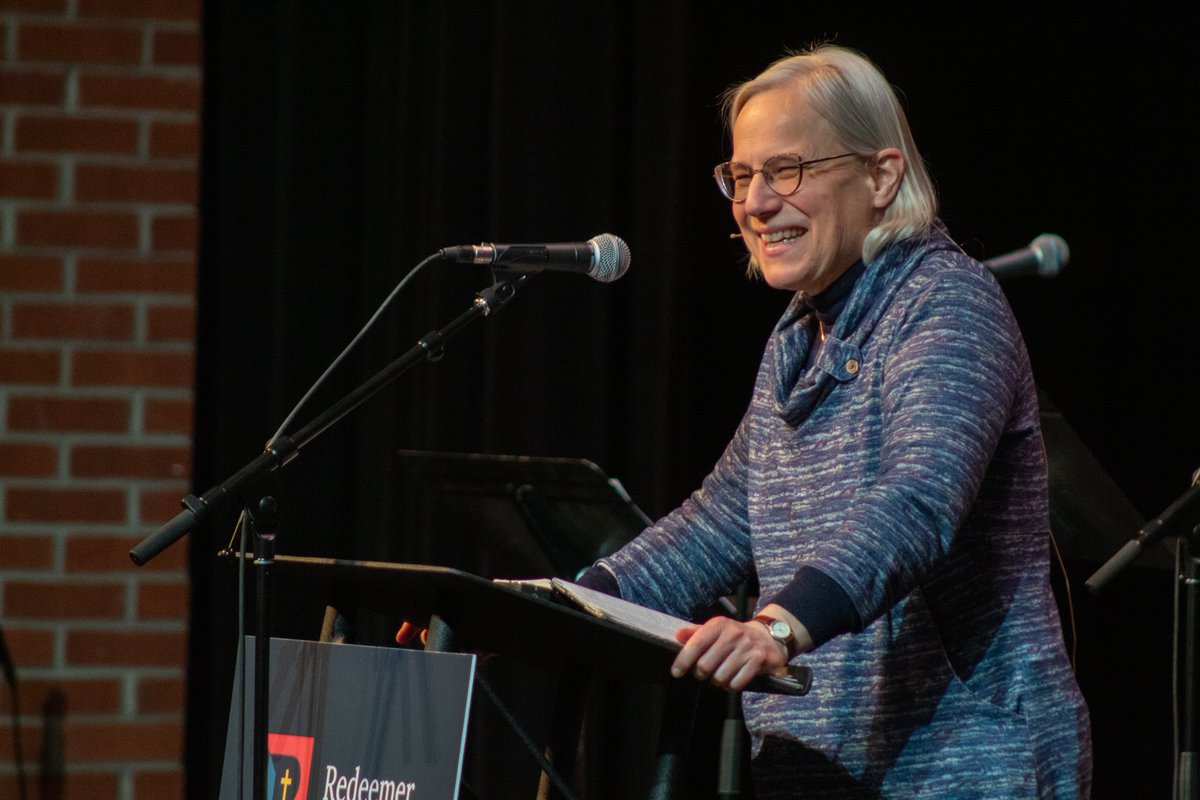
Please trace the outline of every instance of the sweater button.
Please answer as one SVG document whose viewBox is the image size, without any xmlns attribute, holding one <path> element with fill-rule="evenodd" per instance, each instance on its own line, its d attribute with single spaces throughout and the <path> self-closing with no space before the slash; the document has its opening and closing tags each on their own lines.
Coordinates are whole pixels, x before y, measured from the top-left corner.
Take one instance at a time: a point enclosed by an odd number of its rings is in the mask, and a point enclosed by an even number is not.
<svg viewBox="0 0 1200 800">
<path fill-rule="evenodd" d="M 860 365 L 858 360 L 852 358 L 847 360 L 844 366 L 847 373 L 854 376 L 859 371 Z"/>
</svg>

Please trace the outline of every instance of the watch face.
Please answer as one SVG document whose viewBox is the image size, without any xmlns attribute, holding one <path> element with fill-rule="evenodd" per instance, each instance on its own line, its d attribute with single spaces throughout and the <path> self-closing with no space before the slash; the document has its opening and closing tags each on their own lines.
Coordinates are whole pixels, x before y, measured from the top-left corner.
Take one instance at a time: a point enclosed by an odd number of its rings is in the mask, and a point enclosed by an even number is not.
<svg viewBox="0 0 1200 800">
<path fill-rule="evenodd" d="M 779 640 L 786 640 L 791 637 L 792 633 L 789 625 L 785 622 L 781 620 L 775 620 L 770 623 L 769 628 L 771 636 Z"/>
</svg>

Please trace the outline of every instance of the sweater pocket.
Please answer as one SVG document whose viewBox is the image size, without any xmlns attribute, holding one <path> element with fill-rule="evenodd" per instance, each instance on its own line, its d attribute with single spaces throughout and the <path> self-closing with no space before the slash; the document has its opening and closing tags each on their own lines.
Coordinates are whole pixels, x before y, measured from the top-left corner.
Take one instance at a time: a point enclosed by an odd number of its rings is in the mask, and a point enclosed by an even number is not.
<svg viewBox="0 0 1200 800">
<path fill-rule="evenodd" d="M 974 693 L 955 675 L 946 684 L 946 690 L 930 723 L 914 730 L 894 766 L 883 780 L 884 796 L 891 796 L 888 786 L 902 787 L 904 796 L 948 798 L 1033 798 L 1038 796 L 1037 771 L 1027 723 L 1022 716 L 1001 708 Z"/>
<path fill-rule="evenodd" d="M 905 796 L 952 798 L 1033 798 L 1039 796 L 1037 767 L 1028 720 L 1019 711 L 1002 706 L 970 688 L 953 667 L 932 621 L 917 610 L 924 611 L 924 596 L 919 591 L 910 596 L 908 634 L 916 633 L 915 628 L 925 628 L 925 634 L 908 640 L 909 647 L 924 638 L 927 646 L 908 649 L 909 673 L 899 680 L 911 691 L 910 699 L 924 722 L 910 727 L 907 739 L 880 783 L 906 787 Z M 924 623 L 914 625 L 914 617 Z M 924 658 L 916 654 L 924 650 Z"/>
</svg>

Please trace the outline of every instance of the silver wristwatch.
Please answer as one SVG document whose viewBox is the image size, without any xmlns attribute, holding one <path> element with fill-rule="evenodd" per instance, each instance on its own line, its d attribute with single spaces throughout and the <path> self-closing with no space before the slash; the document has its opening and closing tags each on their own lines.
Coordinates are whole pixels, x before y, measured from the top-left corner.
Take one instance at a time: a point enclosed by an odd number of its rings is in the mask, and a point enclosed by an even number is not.
<svg viewBox="0 0 1200 800">
<path fill-rule="evenodd" d="M 787 659 L 790 660 L 795 654 L 795 648 L 796 640 L 795 635 L 791 627 L 786 621 L 772 617 L 768 615 L 761 614 L 755 616 L 753 620 L 764 624 L 772 638 L 784 646 Z"/>
</svg>

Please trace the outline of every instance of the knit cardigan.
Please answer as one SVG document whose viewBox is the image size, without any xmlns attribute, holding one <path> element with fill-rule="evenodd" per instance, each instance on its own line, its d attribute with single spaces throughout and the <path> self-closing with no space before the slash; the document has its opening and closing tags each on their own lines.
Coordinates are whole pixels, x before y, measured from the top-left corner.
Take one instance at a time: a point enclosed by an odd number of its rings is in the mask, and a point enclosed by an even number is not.
<svg viewBox="0 0 1200 800">
<path fill-rule="evenodd" d="M 812 310 L 797 295 L 768 340 L 749 409 L 712 473 L 689 500 L 599 565 L 615 575 L 622 598 L 688 618 L 756 572 L 763 604 L 791 582 L 801 566 L 818 570 L 851 597 L 863 628 L 841 632 L 798 660 L 813 667 L 813 690 L 803 697 L 744 692 L 743 706 L 755 753 L 755 778 L 760 797 L 1085 797 L 1091 788 L 1088 715 L 1065 653 L 1048 571 L 1048 492 L 1036 394 L 1024 342 L 995 278 L 936 229 L 887 248 L 868 265 L 828 337 L 814 353 Z"/>
</svg>

